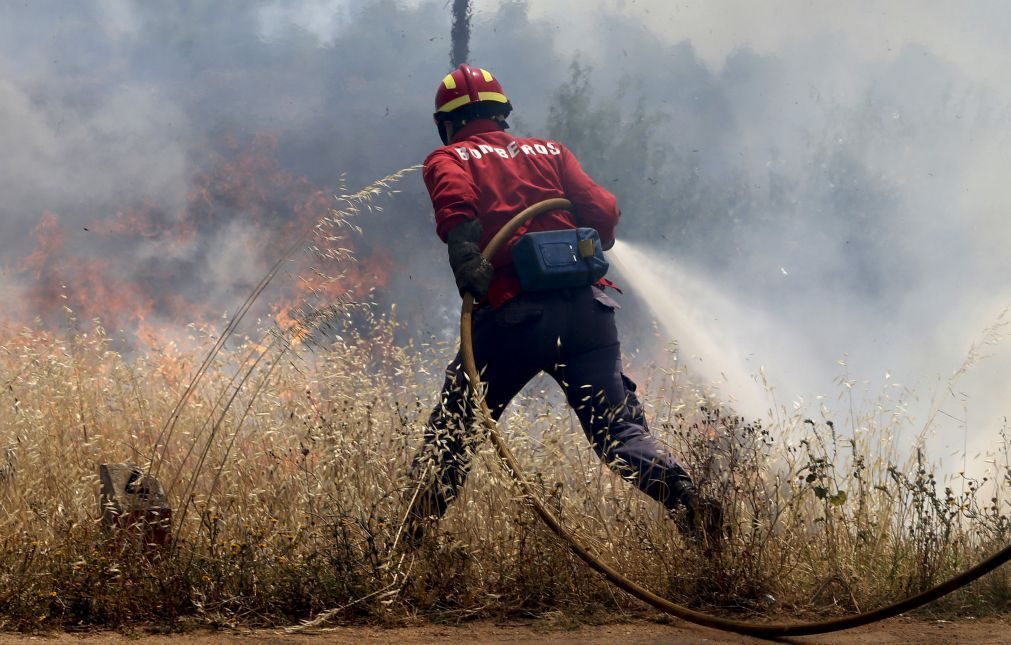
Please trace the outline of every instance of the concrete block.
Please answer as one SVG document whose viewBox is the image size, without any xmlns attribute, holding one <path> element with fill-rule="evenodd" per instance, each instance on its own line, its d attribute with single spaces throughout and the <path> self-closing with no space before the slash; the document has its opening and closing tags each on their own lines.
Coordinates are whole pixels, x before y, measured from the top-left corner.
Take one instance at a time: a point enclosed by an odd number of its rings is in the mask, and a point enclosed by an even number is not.
<svg viewBox="0 0 1011 645">
<path fill-rule="evenodd" d="M 101 464 L 99 470 L 101 485 L 101 506 L 103 525 L 108 531 L 126 530 L 140 538 L 145 546 L 165 546 L 171 541 L 172 511 L 163 487 L 157 479 L 149 475 L 140 467 L 130 464 Z"/>
</svg>

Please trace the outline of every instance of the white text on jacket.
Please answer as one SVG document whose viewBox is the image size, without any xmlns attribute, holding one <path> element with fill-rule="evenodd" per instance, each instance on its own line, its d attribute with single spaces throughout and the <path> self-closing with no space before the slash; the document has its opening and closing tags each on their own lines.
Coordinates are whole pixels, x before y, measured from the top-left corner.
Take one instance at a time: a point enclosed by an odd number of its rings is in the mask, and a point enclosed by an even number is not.
<svg viewBox="0 0 1011 645">
<path fill-rule="evenodd" d="M 561 150 L 557 144 L 549 141 L 542 144 L 521 144 L 513 140 L 506 148 L 495 147 L 480 143 L 477 148 L 459 147 L 453 148 L 457 155 L 464 161 L 471 159 L 480 159 L 484 156 L 496 155 L 504 159 L 515 158 L 521 154 L 530 155 L 561 155 Z"/>
</svg>

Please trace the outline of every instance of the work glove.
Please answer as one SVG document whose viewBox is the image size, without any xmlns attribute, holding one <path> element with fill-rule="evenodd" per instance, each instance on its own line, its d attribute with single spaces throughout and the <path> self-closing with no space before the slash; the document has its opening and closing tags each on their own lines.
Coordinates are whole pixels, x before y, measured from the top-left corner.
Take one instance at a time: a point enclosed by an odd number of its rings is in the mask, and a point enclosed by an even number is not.
<svg viewBox="0 0 1011 645">
<path fill-rule="evenodd" d="M 466 293 L 471 293 L 476 300 L 481 300 L 486 295 L 491 283 L 493 272 L 492 264 L 480 255 L 481 250 L 478 244 L 483 230 L 479 220 L 467 220 L 450 230 L 447 236 L 449 259 L 461 297 Z"/>
</svg>

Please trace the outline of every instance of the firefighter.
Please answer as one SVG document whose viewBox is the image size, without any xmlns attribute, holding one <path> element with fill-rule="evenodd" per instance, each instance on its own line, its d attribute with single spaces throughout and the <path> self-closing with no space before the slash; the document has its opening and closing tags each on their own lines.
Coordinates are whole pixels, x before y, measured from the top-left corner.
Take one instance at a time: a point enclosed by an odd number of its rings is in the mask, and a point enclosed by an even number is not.
<svg viewBox="0 0 1011 645">
<path fill-rule="evenodd" d="M 448 246 L 449 263 L 461 295 L 470 292 L 478 304 L 473 317 L 473 344 L 476 363 L 486 385 L 485 401 L 497 420 L 511 399 L 538 373 L 544 371 L 559 383 L 598 456 L 614 470 L 671 511 L 689 536 L 699 538 L 721 521 L 717 505 L 700 503 L 688 472 L 650 436 L 634 383 L 623 373 L 614 313 L 619 306 L 604 290 L 614 286 L 606 280 L 574 289 L 523 292 L 506 244 L 489 262 L 479 253 L 501 227 L 524 208 L 549 198 L 567 198 L 573 205 L 573 212 L 553 211 L 534 218 L 516 234 L 587 227 L 597 229 L 604 250 L 612 247 L 620 212 L 614 196 L 586 175 L 574 155 L 558 141 L 510 136 L 506 119 L 513 109 L 498 80 L 487 70 L 463 64 L 446 76 L 437 89 L 434 119 L 444 146 L 433 151 L 424 162 L 423 177 L 433 203 L 437 234 Z M 448 366 L 439 402 L 430 415 L 422 445 L 412 462 L 407 490 L 406 540 L 417 545 L 429 524 L 442 516 L 464 482 L 473 452 L 484 437 L 478 429 L 460 354 Z"/>
</svg>

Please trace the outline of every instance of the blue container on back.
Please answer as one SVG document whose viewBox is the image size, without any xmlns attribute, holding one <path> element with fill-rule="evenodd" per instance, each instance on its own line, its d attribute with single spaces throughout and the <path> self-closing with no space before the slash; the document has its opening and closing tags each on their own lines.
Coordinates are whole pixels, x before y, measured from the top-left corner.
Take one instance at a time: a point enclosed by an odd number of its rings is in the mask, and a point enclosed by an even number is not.
<svg viewBox="0 0 1011 645">
<path fill-rule="evenodd" d="M 511 248 L 512 259 L 524 291 L 534 291 L 582 287 L 593 284 L 607 273 L 608 268 L 597 231 L 591 228 L 574 229 L 528 233 L 521 237 Z"/>
</svg>

